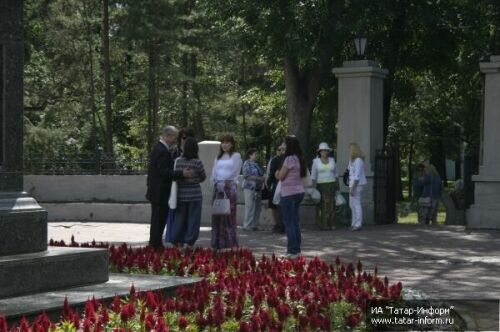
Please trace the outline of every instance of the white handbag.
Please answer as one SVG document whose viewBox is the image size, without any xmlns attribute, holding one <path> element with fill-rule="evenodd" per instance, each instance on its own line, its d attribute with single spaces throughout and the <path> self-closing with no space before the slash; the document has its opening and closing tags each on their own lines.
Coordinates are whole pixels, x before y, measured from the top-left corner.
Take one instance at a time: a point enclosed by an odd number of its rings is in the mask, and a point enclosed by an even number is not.
<svg viewBox="0 0 500 332">
<path fill-rule="evenodd" d="M 306 188 L 312 187 L 312 180 L 310 172 L 307 168 L 306 171 L 306 176 L 302 178 L 301 177 L 302 181 L 303 187 Z"/>
<path fill-rule="evenodd" d="M 281 194 L 281 181 L 278 181 L 277 185 L 276 186 L 272 202 L 276 205 L 279 205 Z"/>
<path fill-rule="evenodd" d="M 346 201 L 344 197 L 341 193 L 342 192 L 338 191 L 337 192 L 335 196 L 335 201 L 337 206 L 346 204 Z"/>
<path fill-rule="evenodd" d="M 224 193 L 224 197 L 222 198 L 215 198 L 212 205 L 212 214 L 215 215 L 229 215 L 230 213 L 230 201 L 225 192 Z"/>
<path fill-rule="evenodd" d="M 170 209 L 176 209 L 177 205 L 177 200 L 178 186 L 177 181 L 172 181 L 169 199 L 168 201 L 168 205 Z M 175 170 L 177 161 L 178 158 L 177 158 L 174 163 L 174 165 L 173 169 Z"/>
</svg>

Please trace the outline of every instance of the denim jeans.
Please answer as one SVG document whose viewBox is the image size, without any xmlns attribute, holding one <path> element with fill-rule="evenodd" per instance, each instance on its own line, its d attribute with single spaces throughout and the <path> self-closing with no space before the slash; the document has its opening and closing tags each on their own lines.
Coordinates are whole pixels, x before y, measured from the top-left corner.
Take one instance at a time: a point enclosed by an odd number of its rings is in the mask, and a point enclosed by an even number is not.
<svg viewBox="0 0 500 332">
<path fill-rule="evenodd" d="M 175 217 L 172 229 L 171 238 L 172 242 L 176 244 L 185 244 L 194 245 L 198 238 L 200 229 L 201 220 L 202 200 L 197 201 L 189 201 L 187 202 L 179 201 L 175 210 Z"/>
<path fill-rule="evenodd" d="M 283 221 L 285 228 L 287 236 L 287 254 L 297 254 L 301 252 L 301 234 L 299 220 L 299 208 L 300 204 L 304 197 L 304 193 L 300 193 L 294 195 L 282 197 L 280 199 L 280 205 L 282 213 Z"/>
</svg>

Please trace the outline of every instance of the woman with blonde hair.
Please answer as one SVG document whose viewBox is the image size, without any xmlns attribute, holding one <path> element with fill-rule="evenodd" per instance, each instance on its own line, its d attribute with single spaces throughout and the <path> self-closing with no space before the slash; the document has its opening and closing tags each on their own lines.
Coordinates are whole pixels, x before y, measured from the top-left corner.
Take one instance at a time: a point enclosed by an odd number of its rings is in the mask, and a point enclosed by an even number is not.
<svg viewBox="0 0 500 332">
<path fill-rule="evenodd" d="M 352 217 L 351 230 L 354 231 L 359 231 L 362 227 L 362 217 L 363 219 L 361 200 L 362 194 L 364 187 L 367 183 L 364 167 L 364 155 L 360 147 L 357 143 L 351 143 L 349 146 L 350 154 L 348 167 L 349 175 L 349 188 L 350 196 L 349 203 L 351 210 Z"/>
<path fill-rule="evenodd" d="M 420 187 L 422 185 L 422 192 L 418 202 L 419 206 L 419 214 L 423 219 L 418 221 L 425 224 L 429 224 L 432 220 L 432 224 L 437 224 L 437 217 L 438 203 L 441 196 L 441 178 L 438 173 L 434 165 L 424 162 L 424 172 L 423 176 L 418 179 Z"/>
</svg>

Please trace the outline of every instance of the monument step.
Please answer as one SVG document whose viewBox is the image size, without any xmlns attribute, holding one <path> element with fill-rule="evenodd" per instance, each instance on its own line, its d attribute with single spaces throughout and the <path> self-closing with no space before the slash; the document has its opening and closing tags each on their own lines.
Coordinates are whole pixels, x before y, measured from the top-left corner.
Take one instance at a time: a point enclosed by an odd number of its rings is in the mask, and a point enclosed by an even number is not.
<svg viewBox="0 0 500 332">
<path fill-rule="evenodd" d="M 31 321 L 44 310 L 52 321 L 58 321 L 62 310 L 65 298 L 67 298 L 69 305 L 73 308 L 83 308 L 78 310 L 82 312 L 86 301 L 94 296 L 98 301 L 105 302 L 111 302 L 115 295 L 123 297 L 128 295 L 132 284 L 133 284 L 137 292 L 141 292 L 151 290 L 160 291 L 165 294 L 171 296 L 175 294 L 176 289 L 182 286 L 190 286 L 197 282 L 201 281 L 201 278 L 181 277 L 151 275 L 131 274 L 110 274 L 108 281 L 103 283 L 54 291 L 28 295 L 5 299 L 0 300 L 0 315 L 4 315 L 10 325 L 24 317 Z"/>
<path fill-rule="evenodd" d="M 108 280 L 108 249 L 70 248 L 48 247 L 48 250 L 42 252 L 4 256 L 0 256 L 0 299 L 34 293 L 38 293 L 58 289 L 105 282 Z"/>
</svg>

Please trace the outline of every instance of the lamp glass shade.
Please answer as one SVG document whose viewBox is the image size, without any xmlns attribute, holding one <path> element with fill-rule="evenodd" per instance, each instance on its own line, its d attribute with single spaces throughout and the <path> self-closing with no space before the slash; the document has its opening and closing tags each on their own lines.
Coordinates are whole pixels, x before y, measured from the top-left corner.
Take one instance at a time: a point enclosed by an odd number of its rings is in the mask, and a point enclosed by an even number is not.
<svg viewBox="0 0 500 332">
<path fill-rule="evenodd" d="M 356 49 L 356 53 L 359 57 L 363 57 L 364 56 L 367 42 L 367 38 L 365 37 L 356 37 L 354 40 L 355 47 Z"/>
</svg>

